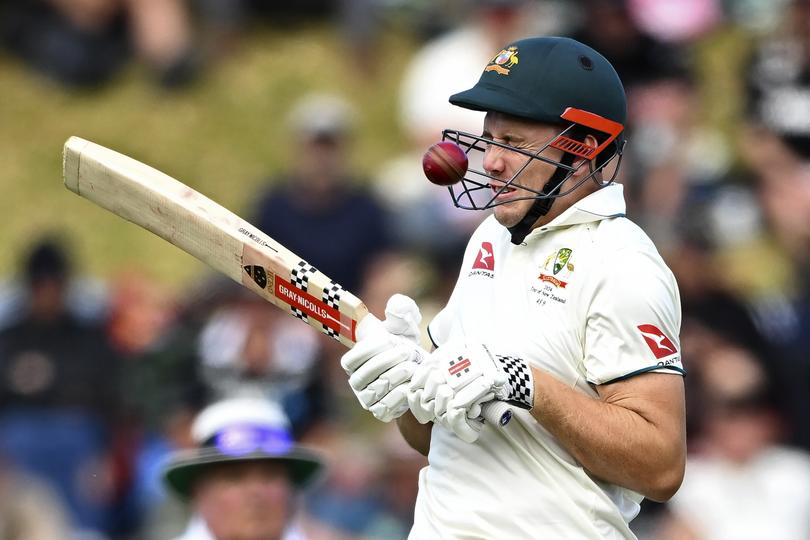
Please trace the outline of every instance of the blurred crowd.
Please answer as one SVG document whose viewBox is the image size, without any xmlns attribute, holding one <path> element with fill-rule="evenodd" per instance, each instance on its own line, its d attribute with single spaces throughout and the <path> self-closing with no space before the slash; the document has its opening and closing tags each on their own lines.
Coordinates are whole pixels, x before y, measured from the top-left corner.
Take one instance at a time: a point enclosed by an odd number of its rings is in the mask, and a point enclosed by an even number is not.
<svg viewBox="0 0 810 540">
<path fill-rule="evenodd" d="M 667 505 L 647 504 L 632 525 L 641 539 L 810 539 L 810 223 L 810 0 L 589 0 L 569 1 L 462 0 L 438 2 L 355 0 L 282 3 L 253 0 L 0 0 L 0 46 L 34 72 L 72 88 L 112 84 L 116 73 L 133 58 L 146 66 L 161 86 L 178 89 L 201 83 L 219 55 L 231 54 L 247 31 L 279 32 L 278 21 L 333 20 L 359 55 L 391 24 L 404 25 L 421 44 L 401 78 L 400 121 L 409 145 L 368 179 L 354 171 L 349 156 L 362 111 L 348 96 L 322 92 L 302 95 L 287 118 L 294 158 L 288 171 L 270 178 L 240 214 L 359 296 L 380 316 L 388 296 L 398 291 L 416 298 L 427 322 L 449 296 L 466 239 L 484 215 L 455 209 L 445 191 L 422 181 L 420 155 L 447 127 L 480 133 L 481 116 L 447 105 L 447 96 L 474 83 L 486 62 L 511 38 L 542 34 L 567 34 L 597 49 L 613 63 L 626 86 L 629 104 L 628 143 L 618 179 L 625 185 L 629 216 L 651 236 L 678 279 L 683 310 L 681 341 L 686 369 L 689 459 L 684 487 Z M 190 290 L 175 291 L 142 276 L 148 261 L 105 281 L 77 273 L 69 238 L 53 235 L 33 242 L 0 290 L 0 539 L 169 539 L 184 530 L 191 509 L 168 494 L 161 481 L 161 466 L 172 451 L 195 446 L 190 429 L 196 414 L 207 404 L 234 396 L 270 400 L 284 408 L 296 440 L 324 454 L 326 477 L 297 502 L 299 528 L 307 539 L 398 539 L 408 534 L 422 457 L 404 444 L 393 426 L 378 424 L 355 403 L 338 362 L 341 346 L 227 281 L 207 274 Z"/>
</svg>

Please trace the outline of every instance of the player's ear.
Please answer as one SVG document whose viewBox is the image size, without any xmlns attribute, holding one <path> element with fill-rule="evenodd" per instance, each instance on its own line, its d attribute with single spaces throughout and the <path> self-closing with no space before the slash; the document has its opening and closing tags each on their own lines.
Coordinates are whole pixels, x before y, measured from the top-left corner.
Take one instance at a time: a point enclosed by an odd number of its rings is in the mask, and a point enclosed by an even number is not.
<svg viewBox="0 0 810 540">
<path fill-rule="evenodd" d="M 574 160 L 572 166 L 578 171 L 574 174 L 584 173 L 583 174 L 592 172 L 595 166 L 595 162 L 596 158 L 591 159 L 588 167 L 584 167 L 580 169 L 580 167 L 585 159 L 583 158 Z M 586 146 L 594 149 L 598 147 L 599 144 L 597 140 L 592 134 L 587 134 L 582 141 Z"/>
</svg>

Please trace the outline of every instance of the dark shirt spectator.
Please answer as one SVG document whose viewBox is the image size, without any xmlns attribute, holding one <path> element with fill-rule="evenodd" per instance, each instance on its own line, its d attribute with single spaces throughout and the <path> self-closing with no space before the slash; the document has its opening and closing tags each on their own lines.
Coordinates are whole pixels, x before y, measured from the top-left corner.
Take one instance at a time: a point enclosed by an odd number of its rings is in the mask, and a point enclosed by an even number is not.
<svg viewBox="0 0 810 540">
<path fill-rule="evenodd" d="M 295 159 L 291 171 L 269 181 L 271 187 L 259 197 L 256 225 L 262 230 L 350 291 L 358 291 L 365 271 L 375 256 L 390 247 L 387 217 L 381 206 L 360 184 L 348 170 L 347 161 L 352 118 L 348 104 L 335 96 L 315 95 L 304 99 L 292 111 L 290 122 L 295 138 Z"/>
<path fill-rule="evenodd" d="M 101 418 L 109 417 L 115 409 L 118 393 L 117 372 L 119 368 L 116 356 L 109 345 L 103 325 L 80 319 L 67 308 L 64 297 L 71 274 L 67 257 L 56 243 L 46 242 L 34 248 L 27 260 L 25 270 L 29 292 L 29 302 L 20 318 L 0 332 L 0 404 L 3 408 L 16 407 L 33 407 L 77 409 Z"/>
<path fill-rule="evenodd" d="M 0 450 L 14 465 L 47 481 L 56 488 L 68 508 L 73 525 L 79 530 L 107 533 L 113 529 L 113 490 L 117 480 L 112 467 L 112 445 L 120 395 L 118 379 L 119 361 L 108 344 L 103 326 L 78 319 L 68 308 L 65 298 L 71 272 L 67 258 L 59 243 L 47 241 L 36 246 L 28 257 L 24 269 L 29 295 L 28 306 L 18 320 L 0 332 Z"/>
</svg>

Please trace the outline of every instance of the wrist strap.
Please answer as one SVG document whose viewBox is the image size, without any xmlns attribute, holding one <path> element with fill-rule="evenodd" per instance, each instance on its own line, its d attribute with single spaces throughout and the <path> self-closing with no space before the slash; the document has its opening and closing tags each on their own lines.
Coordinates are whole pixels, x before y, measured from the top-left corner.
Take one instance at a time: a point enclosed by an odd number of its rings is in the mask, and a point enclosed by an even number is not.
<svg viewBox="0 0 810 540">
<path fill-rule="evenodd" d="M 531 369 L 523 359 L 517 357 L 498 355 L 496 353 L 495 358 L 499 363 L 502 370 L 507 374 L 508 378 L 507 382 L 510 388 L 509 397 L 508 401 L 521 408 L 528 410 L 532 409 L 533 401 L 533 379 Z"/>
</svg>

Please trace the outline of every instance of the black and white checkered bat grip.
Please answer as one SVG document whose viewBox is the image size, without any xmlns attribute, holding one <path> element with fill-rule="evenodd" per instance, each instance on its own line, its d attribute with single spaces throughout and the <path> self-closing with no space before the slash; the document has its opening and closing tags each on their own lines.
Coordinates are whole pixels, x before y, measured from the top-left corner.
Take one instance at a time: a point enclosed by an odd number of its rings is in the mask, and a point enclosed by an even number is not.
<svg viewBox="0 0 810 540">
<path fill-rule="evenodd" d="M 517 357 L 498 355 L 496 353 L 495 358 L 499 363 L 501 368 L 507 375 L 508 395 L 506 401 L 527 410 L 531 409 L 533 402 L 533 381 L 531 369 L 523 359 Z"/>
</svg>

